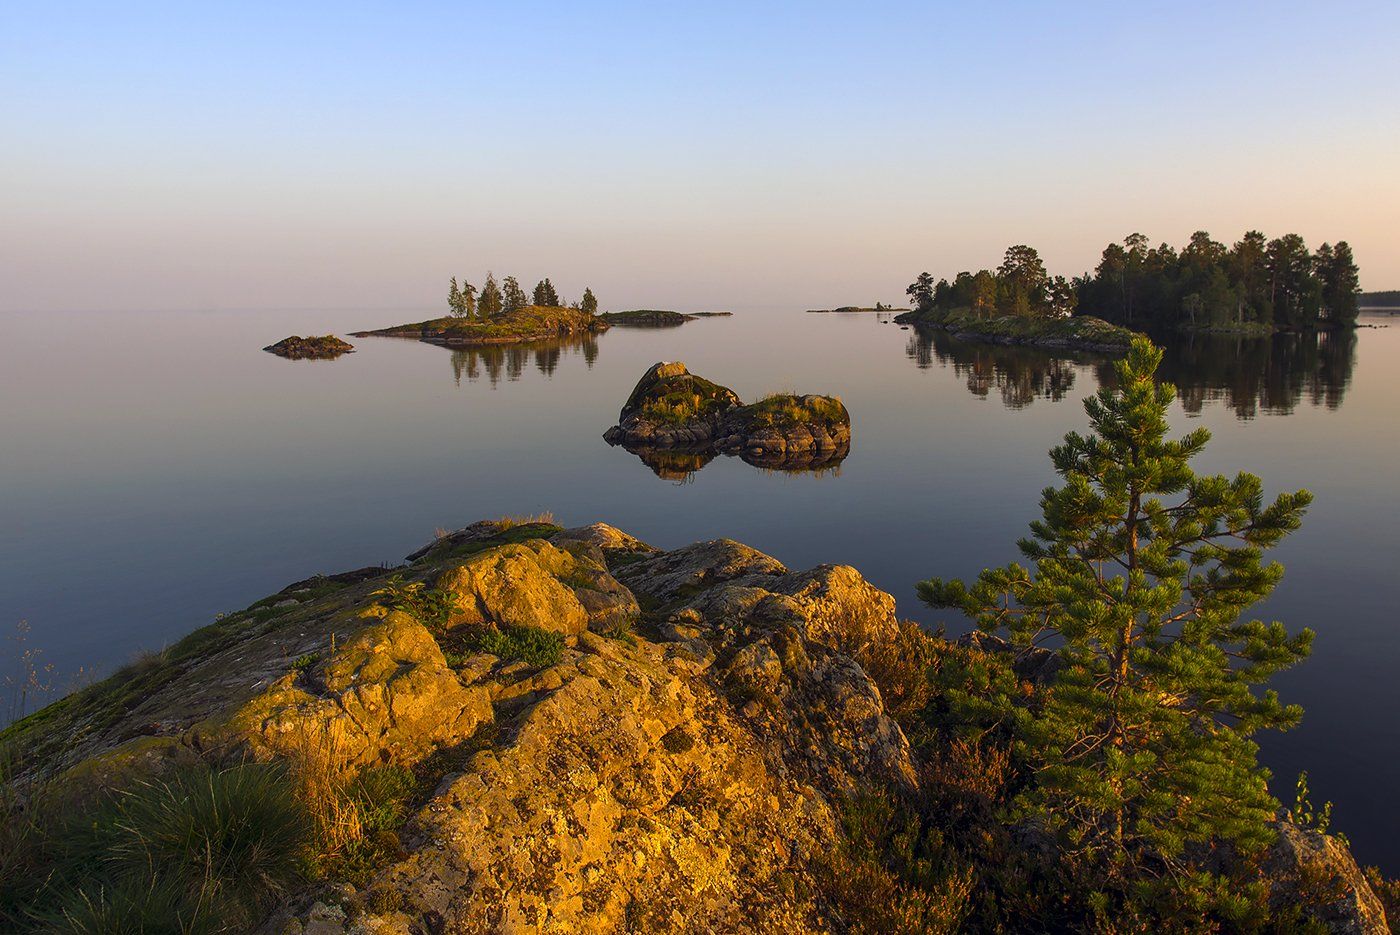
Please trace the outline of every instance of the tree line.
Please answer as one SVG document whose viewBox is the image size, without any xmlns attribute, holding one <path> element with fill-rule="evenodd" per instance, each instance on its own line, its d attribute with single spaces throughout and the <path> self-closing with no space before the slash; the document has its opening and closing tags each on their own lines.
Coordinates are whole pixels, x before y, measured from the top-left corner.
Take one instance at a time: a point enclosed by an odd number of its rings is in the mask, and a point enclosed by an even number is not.
<svg viewBox="0 0 1400 935">
<path fill-rule="evenodd" d="M 598 302 L 590 288 L 585 288 L 582 298 L 571 302 L 561 298 L 549 278 L 540 280 L 528 295 L 514 276 L 507 276 L 498 284 L 493 273 L 488 271 L 484 284 L 480 289 L 465 280 L 460 286 L 455 275 L 450 281 L 448 300 L 449 312 L 456 317 L 488 321 L 529 306 L 573 308 L 591 314 L 597 314 Z"/>
<path fill-rule="evenodd" d="M 1180 251 L 1165 242 L 1154 248 L 1139 232 L 1106 247 L 1095 270 L 1070 280 L 1048 276 L 1036 250 L 1022 244 L 1009 248 L 999 269 L 959 273 L 952 282 L 922 273 L 905 291 L 922 312 L 965 313 L 978 317 L 1009 315 L 1091 315 L 1126 326 L 1198 329 L 1253 327 L 1295 329 L 1354 325 L 1359 310 L 1359 273 L 1351 248 L 1344 240 L 1309 251 L 1302 237 L 1293 233 L 1270 240 L 1260 231 L 1249 231 L 1230 247 L 1197 230 Z"/>
</svg>

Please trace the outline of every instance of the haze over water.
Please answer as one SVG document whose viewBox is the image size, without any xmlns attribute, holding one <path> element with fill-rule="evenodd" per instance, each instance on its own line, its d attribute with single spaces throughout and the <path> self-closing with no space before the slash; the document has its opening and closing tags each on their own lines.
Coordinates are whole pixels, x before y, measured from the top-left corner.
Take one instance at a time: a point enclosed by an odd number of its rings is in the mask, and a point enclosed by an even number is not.
<svg viewBox="0 0 1400 935">
<path fill-rule="evenodd" d="M 957 633 L 966 621 L 918 604 L 913 583 L 930 575 L 973 577 L 981 567 L 1013 561 L 1043 486 L 1055 480 L 1045 453 L 1065 432 L 1088 424 L 1079 403 L 1111 371 L 1103 359 L 925 338 L 868 315 L 805 315 L 792 309 L 741 309 L 733 318 L 701 320 L 668 330 L 614 329 L 587 343 L 473 353 L 397 339 L 354 339 L 356 353 L 332 362 L 286 361 L 259 349 L 287 333 L 339 333 L 425 317 L 432 310 L 13 314 L 0 317 L 0 438 L 0 625 L 31 624 L 30 642 L 67 677 L 80 666 L 101 673 L 305 576 L 400 560 L 435 532 L 486 517 L 551 510 L 566 526 L 604 520 L 664 548 L 712 537 L 735 537 L 799 569 L 823 562 L 849 563 L 898 598 L 901 614 Z M 1331 799 L 1361 861 L 1400 869 L 1400 820 L 1389 799 L 1400 778 L 1395 721 L 1362 713 L 1400 708 L 1400 638 L 1393 628 L 1400 496 L 1390 478 L 1400 450 L 1392 416 L 1400 395 L 1400 326 L 1315 345 L 1297 340 L 1170 342 L 1163 374 L 1184 384 L 1171 418 L 1178 433 L 1203 423 L 1214 434 L 1197 470 L 1258 473 L 1269 494 L 1306 485 L 1318 498 L 1300 530 L 1275 551 L 1288 573 L 1261 615 L 1318 631 L 1313 658 L 1275 680 L 1280 693 L 1307 710 L 1299 730 L 1262 739 L 1277 793 L 1288 803 L 1298 769 L 1308 769 L 1315 800 Z M 818 475 L 769 473 L 721 456 L 681 484 L 659 478 L 636 457 L 600 439 L 638 377 L 652 362 L 678 359 L 748 399 L 779 389 L 840 394 L 852 414 L 855 445 L 841 468 Z M 15 646 L 7 643 L 1 663 L 11 672 Z"/>
</svg>

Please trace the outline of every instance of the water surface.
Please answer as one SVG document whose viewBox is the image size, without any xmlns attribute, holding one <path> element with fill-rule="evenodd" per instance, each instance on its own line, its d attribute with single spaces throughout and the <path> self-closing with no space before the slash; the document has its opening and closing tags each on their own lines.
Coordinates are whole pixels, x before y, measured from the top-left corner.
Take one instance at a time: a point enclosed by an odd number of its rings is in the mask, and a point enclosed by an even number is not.
<svg viewBox="0 0 1400 935">
<path fill-rule="evenodd" d="M 928 575 L 973 576 L 980 568 L 1012 560 L 1043 486 L 1055 481 L 1045 453 L 1067 431 L 1087 426 L 1079 401 L 1113 376 L 1102 358 L 972 344 L 901 329 L 880 317 L 741 308 L 733 318 L 695 320 L 677 329 L 615 329 L 585 342 L 472 352 L 385 338 L 352 339 L 358 351 L 336 361 L 287 361 L 259 349 L 289 334 L 339 333 L 426 318 L 431 310 L 6 315 L 0 326 L 0 628 L 28 620 L 31 640 L 60 671 L 106 670 L 303 577 L 400 559 L 442 528 L 505 514 L 550 510 L 566 525 L 605 520 L 664 548 L 722 535 L 748 542 L 798 569 L 822 562 L 848 562 L 898 598 L 901 614 L 959 632 L 965 622 L 917 604 L 913 584 Z M 1389 478 L 1400 454 L 1394 414 L 1400 395 L 1400 326 L 1340 339 L 1174 340 L 1163 371 L 1183 388 L 1171 418 L 1178 431 L 1205 424 L 1215 435 L 1197 470 L 1260 473 L 1269 492 L 1307 486 L 1317 497 L 1303 528 L 1275 552 L 1289 572 L 1263 613 L 1319 633 L 1312 659 L 1275 681 L 1282 693 L 1308 710 L 1301 728 L 1263 741 L 1285 802 L 1299 768 L 1309 769 L 1314 797 L 1336 801 L 1335 825 L 1349 834 L 1361 859 L 1400 873 L 1400 821 L 1390 791 L 1399 785 L 1400 637 L 1392 623 L 1399 596 L 1400 496 Z M 778 390 L 840 394 L 853 416 L 854 448 L 839 468 L 813 474 L 762 471 L 728 456 L 660 477 L 641 460 L 601 440 L 638 377 L 652 362 L 677 359 L 749 399 Z M 0 664 L 12 671 L 15 646 L 6 645 Z"/>
</svg>

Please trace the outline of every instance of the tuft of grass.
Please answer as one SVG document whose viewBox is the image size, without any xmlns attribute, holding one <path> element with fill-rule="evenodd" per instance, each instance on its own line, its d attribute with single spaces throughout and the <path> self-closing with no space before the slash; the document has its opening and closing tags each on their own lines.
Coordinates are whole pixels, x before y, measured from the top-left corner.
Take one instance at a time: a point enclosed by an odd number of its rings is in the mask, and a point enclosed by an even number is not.
<svg viewBox="0 0 1400 935">
<path fill-rule="evenodd" d="M 516 527 L 535 524 L 550 526 L 555 526 L 555 515 L 550 511 L 544 511 L 534 514 L 523 514 L 502 516 L 497 521 L 501 532 L 506 532 Z"/>
<path fill-rule="evenodd" d="M 534 668 L 543 668 L 557 664 L 561 659 L 564 646 L 564 635 L 530 626 L 518 625 L 503 628 L 483 627 L 472 639 L 473 646 L 477 651 L 489 653 L 507 661 L 521 661 Z"/>
<path fill-rule="evenodd" d="M 180 770 L 172 778 L 144 783 L 119 797 L 108 859 L 122 869 L 113 875 L 118 880 L 152 867 L 156 881 L 166 881 L 202 904 L 217 906 L 222 915 L 250 920 L 300 875 L 306 859 L 310 825 L 306 811 L 287 782 L 285 769 L 273 765 L 245 764 L 220 770 L 198 767 Z"/>
<path fill-rule="evenodd" d="M 417 780 L 412 771 L 397 764 L 367 766 L 360 770 L 349 786 L 350 794 L 358 809 L 363 830 L 369 834 L 395 830 L 403 823 L 408 802 L 417 790 Z"/>
<path fill-rule="evenodd" d="M 754 421 L 764 424 L 775 425 L 808 424 L 813 423 L 829 425 L 843 424 L 849 421 L 849 416 L 839 397 L 831 396 L 800 396 L 790 393 L 775 393 L 764 397 L 746 408 L 746 415 Z"/>
<path fill-rule="evenodd" d="M 222 769 L 203 765 L 182 768 L 168 777 L 137 782 L 81 804 L 61 798 L 55 790 L 32 790 L 22 817 L 7 805 L 4 838 L 5 859 L 0 898 L 0 928 L 15 930 L 110 933 L 247 931 L 276 898 L 301 877 L 310 853 L 310 820 L 283 767 L 265 764 L 242 764 Z"/>
</svg>

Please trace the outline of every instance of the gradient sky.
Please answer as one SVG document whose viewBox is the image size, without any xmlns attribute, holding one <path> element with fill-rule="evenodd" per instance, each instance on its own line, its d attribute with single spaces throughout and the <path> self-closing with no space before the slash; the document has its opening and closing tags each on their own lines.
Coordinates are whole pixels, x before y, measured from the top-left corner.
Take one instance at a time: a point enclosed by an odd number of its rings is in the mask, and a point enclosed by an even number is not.
<svg viewBox="0 0 1400 935">
<path fill-rule="evenodd" d="M 1229 243 L 1248 228 L 1353 244 L 1365 289 L 1400 288 L 1400 3 L 1187 3 L 806 4 L 88 3 L 0 0 L 0 307 L 5 310 L 437 306 L 448 275 L 515 274 L 528 285 L 546 274 L 570 297 L 590 284 L 608 307 L 712 308 L 901 301 L 903 286 L 922 268 L 940 275 L 996 264 L 1008 243 L 1036 245 L 1053 273 L 1091 269 L 1105 243 L 1136 230 L 1179 245 L 1198 227 Z"/>
</svg>

